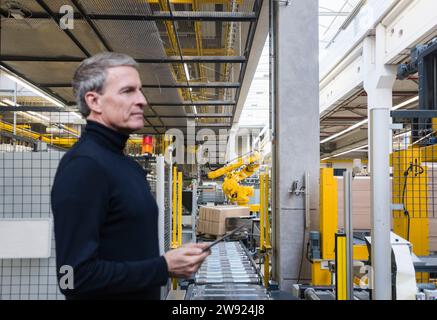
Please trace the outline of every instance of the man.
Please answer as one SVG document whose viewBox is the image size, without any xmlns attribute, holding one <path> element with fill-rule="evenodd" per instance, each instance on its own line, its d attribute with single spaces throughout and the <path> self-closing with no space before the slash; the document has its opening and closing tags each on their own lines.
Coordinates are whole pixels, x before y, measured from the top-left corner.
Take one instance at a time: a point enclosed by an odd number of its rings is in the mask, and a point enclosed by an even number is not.
<svg viewBox="0 0 437 320">
<path fill-rule="evenodd" d="M 123 150 L 130 133 L 144 127 L 143 110 L 147 104 L 142 92 L 142 87 L 136 62 L 130 56 L 114 53 L 102 53 L 83 61 L 76 70 L 73 81 L 73 89 L 81 113 L 87 120 L 85 131 L 78 142 L 64 156 L 59 164 L 51 194 L 51 200 L 54 217 L 58 278 L 64 276 L 59 272 L 62 266 L 69 266 L 73 268 L 74 283 L 73 288 L 61 288 L 61 292 L 69 299 L 160 299 L 160 286 L 166 284 L 169 277 L 188 277 L 196 271 L 210 252 L 202 252 L 203 244 L 189 244 L 159 256 L 157 228 L 158 208 L 147 183 L 145 173 L 139 164 L 124 155 Z"/>
</svg>

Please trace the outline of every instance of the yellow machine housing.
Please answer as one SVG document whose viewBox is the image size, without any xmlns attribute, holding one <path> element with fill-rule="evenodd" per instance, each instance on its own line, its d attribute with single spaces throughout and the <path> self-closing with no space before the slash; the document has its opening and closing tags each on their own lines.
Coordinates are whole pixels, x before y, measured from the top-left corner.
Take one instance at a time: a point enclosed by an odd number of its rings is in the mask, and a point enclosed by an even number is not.
<svg viewBox="0 0 437 320">
<path fill-rule="evenodd" d="M 332 280 L 330 271 L 329 271 L 327 266 L 329 261 L 335 260 L 336 233 L 338 232 L 338 196 L 337 181 L 334 176 L 332 168 L 322 168 L 320 172 L 320 225 L 321 247 L 321 259 L 316 259 L 312 261 L 312 285 L 318 286 L 331 285 Z M 354 260 L 366 261 L 369 257 L 367 246 L 363 245 L 353 245 L 353 256 Z M 341 256 L 336 258 L 341 260 Z"/>
</svg>

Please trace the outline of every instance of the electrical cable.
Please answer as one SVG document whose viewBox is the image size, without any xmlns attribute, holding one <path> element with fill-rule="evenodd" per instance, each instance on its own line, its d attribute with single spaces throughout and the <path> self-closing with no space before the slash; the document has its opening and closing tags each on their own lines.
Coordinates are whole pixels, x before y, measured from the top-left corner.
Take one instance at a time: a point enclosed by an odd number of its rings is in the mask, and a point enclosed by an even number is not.
<svg viewBox="0 0 437 320">
<path fill-rule="evenodd" d="M 419 172 L 414 173 L 414 176 L 418 176 L 424 172 L 424 168 L 417 164 L 410 163 L 409 167 L 408 167 L 404 173 L 404 182 L 402 194 L 402 200 L 403 212 L 404 214 L 407 218 L 407 239 L 405 240 L 409 241 L 410 235 L 410 224 L 411 218 L 409 212 L 406 207 L 405 202 L 405 193 L 407 184 L 408 176 L 410 172 L 413 173 L 413 168 L 419 169 Z"/>
<path fill-rule="evenodd" d="M 309 251 L 310 241 L 307 242 L 306 251 L 306 259 L 312 264 L 313 264 L 313 260 L 311 259 L 309 255 Z"/>
</svg>

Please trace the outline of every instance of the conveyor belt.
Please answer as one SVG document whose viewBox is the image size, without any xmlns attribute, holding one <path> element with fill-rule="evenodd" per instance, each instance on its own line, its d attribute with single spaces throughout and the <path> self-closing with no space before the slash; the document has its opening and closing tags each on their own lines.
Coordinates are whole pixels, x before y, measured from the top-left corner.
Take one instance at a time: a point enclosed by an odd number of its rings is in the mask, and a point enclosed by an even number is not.
<svg viewBox="0 0 437 320">
<path fill-rule="evenodd" d="M 194 300 L 227 299 L 239 300 L 243 299 L 252 300 L 266 300 L 270 297 L 265 289 L 261 284 L 261 279 L 253 262 L 240 242 L 235 241 L 233 242 L 222 242 L 212 248 L 212 253 L 202 265 L 195 276 L 195 283 L 191 286 L 187 292 L 187 299 Z"/>
<path fill-rule="evenodd" d="M 259 285 L 249 284 L 238 284 L 229 283 L 225 284 L 216 284 L 198 285 L 190 286 L 187 292 L 187 298 L 191 300 L 269 300 L 269 296 L 267 292 L 263 287 Z"/>
</svg>

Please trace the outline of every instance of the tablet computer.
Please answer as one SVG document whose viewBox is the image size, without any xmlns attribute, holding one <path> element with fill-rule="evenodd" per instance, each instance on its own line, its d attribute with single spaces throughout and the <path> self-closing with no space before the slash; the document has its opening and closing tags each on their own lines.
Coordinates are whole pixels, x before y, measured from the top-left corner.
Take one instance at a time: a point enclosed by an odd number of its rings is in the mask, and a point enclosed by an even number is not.
<svg viewBox="0 0 437 320">
<path fill-rule="evenodd" d="M 220 237 L 210 244 L 209 245 L 209 246 L 204 249 L 203 248 L 203 252 L 210 250 L 213 246 L 224 240 L 228 238 L 244 227 L 244 225 L 241 226 L 229 232 L 221 237 Z"/>
</svg>

